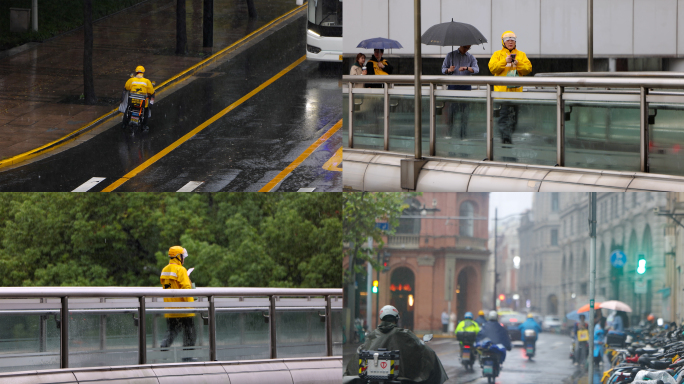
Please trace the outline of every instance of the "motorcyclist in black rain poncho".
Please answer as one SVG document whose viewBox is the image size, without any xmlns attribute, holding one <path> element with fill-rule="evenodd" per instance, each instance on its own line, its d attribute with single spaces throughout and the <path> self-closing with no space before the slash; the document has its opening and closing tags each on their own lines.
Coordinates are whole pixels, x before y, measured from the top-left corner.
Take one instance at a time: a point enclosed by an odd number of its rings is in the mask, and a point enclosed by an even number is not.
<svg viewBox="0 0 684 384">
<path fill-rule="evenodd" d="M 356 354 L 346 367 L 344 383 L 350 383 L 361 382 L 357 380 L 353 380 L 352 376 L 359 376 L 359 362 L 358 353 L 363 350 L 371 350 L 376 351 L 380 348 L 384 348 L 389 351 L 400 351 L 399 375 L 395 380 L 412 383 L 442 384 L 449 378 L 435 352 L 409 330 L 396 327 L 399 317 L 399 313 L 395 307 L 388 305 L 382 308 L 379 315 L 381 322 L 378 327 L 367 335 L 366 342 L 358 348 Z"/>
</svg>

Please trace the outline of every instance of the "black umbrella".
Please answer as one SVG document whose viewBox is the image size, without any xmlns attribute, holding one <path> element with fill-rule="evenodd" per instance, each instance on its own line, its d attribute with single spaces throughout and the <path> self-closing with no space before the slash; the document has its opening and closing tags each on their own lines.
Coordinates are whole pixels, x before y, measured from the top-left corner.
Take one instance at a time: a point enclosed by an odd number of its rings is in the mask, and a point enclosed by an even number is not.
<svg viewBox="0 0 684 384">
<path fill-rule="evenodd" d="M 454 22 L 452 18 L 452 21 L 435 25 L 429 28 L 421 37 L 421 42 L 426 45 L 449 46 L 455 46 L 476 45 L 485 43 L 488 41 L 479 30 L 470 24 L 458 22 Z"/>
</svg>

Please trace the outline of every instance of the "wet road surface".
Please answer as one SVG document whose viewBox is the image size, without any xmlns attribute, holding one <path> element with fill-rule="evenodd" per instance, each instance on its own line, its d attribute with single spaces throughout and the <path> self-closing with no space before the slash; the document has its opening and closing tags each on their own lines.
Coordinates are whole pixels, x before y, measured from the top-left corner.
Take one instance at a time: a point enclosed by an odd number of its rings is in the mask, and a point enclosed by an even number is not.
<svg viewBox="0 0 684 384">
<path fill-rule="evenodd" d="M 102 191 L 123 177 L 232 104 L 242 101 L 230 111 L 144 169 L 118 186 L 114 191 L 177 191 L 192 182 L 197 182 L 189 190 L 210 192 L 223 191 L 258 191 L 329 130 L 342 118 L 342 98 L 339 86 L 341 66 L 320 68 L 317 63 L 308 62 L 296 63 L 305 53 L 305 16 L 301 14 L 285 25 L 274 27 L 252 45 L 239 49 L 226 60 L 161 95 L 153 107 L 149 132 L 124 128 L 120 124 L 77 146 L 24 166 L 0 173 L 0 191 L 72 191 L 93 178 L 104 178 L 91 186 L 90 191 Z M 339 131 L 324 142 L 282 181 L 272 191 L 297 191 L 301 188 L 314 188 L 318 191 L 341 191 L 342 173 L 334 167 L 322 168 L 337 152 L 341 145 L 341 137 Z M 249 98 L 244 97 L 292 64 L 292 69 Z"/>
<path fill-rule="evenodd" d="M 567 335 L 541 333 L 537 345 L 537 355 L 529 362 L 520 342 L 515 342 L 513 350 L 508 353 L 500 375 L 496 380 L 497 384 L 563 383 L 563 380 L 571 376 L 574 370 L 574 366 L 569 358 L 569 351 L 571 340 Z M 460 364 L 458 347 L 455 339 L 435 339 L 428 344 L 438 355 L 449 377 L 448 383 L 472 383 L 476 384 L 487 383 L 486 378 L 482 377 L 482 372 L 479 364 L 475 362 L 474 371 L 468 371 Z"/>
</svg>

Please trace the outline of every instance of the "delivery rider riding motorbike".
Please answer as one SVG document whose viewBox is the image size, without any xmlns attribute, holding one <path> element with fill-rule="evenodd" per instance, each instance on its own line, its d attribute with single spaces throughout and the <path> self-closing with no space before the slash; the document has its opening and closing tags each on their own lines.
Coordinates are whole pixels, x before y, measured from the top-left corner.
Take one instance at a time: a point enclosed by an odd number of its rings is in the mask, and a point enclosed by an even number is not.
<svg viewBox="0 0 684 384">
<path fill-rule="evenodd" d="M 356 354 L 346 367 L 343 383 L 363 383 L 358 377 L 359 373 L 359 352 L 364 351 L 377 351 L 381 349 L 400 352 L 399 373 L 395 380 L 404 383 L 442 384 L 449 378 L 435 352 L 409 330 L 396 327 L 400 316 L 398 310 L 390 305 L 386 305 L 380 311 L 379 317 L 381 321 L 377 328 L 368 333 L 365 343 L 358 347 Z"/>
<path fill-rule="evenodd" d="M 123 106 L 128 96 L 127 92 L 133 93 L 145 96 L 144 107 L 146 112 L 142 118 L 142 122 L 141 126 L 145 127 L 148 119 L 151 115 L 149 107 L 150 104 L 154 104 L 154 96 L 155 90 L 152 82 L 144 77 L 145 68 L 142 66 L 137 66 L 135 72 L 135 76 L 128 79 L 124 87 L 125 91 L 123 97 L 122 104 Z M 126 125 L 127 121 L 124 121 L 124 125 Z"/>
</svg>

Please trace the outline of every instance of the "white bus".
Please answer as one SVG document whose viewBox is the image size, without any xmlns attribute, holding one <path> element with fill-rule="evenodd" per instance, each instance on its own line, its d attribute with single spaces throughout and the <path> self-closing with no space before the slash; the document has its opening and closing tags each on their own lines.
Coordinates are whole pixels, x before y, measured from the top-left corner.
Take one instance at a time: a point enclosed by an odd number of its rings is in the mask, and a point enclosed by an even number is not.
<svg viewBox="0 0 684 384">
<path fill-rule="evenodd" d="M 341 62 L 342 58 L 342 0 L 308 0 L 307 52 L 306 55 L 308 60 L 318 61 Z"/>
</svg>

